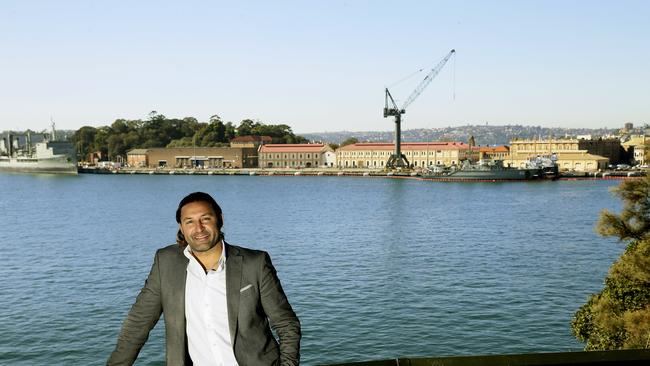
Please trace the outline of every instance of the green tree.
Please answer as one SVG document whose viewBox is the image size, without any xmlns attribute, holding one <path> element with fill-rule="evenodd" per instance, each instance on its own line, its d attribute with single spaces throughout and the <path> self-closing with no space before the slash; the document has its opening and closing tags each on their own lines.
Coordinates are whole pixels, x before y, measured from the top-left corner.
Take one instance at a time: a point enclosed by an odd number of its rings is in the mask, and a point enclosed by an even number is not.
<svg viewBox="0 0 650 366">
<path fill-rule="evenodd" d="M 588 301 L 576 313 L 572 321 L 572 330 L 577 339 L 585 343 L 585 350 L 599 350 L 641 348 L 650 348 L 650 237 L 649 233 L 650 223 L 650 177 L 637 180 L 626 180 L 611 191 L 622 200 L 625 206 L 619 215 L 606 210 L 602 212 L 596 229 L 601 235 L 616 237 L 627 244 L 626 250 L 610 269 L 601 292 L 591 295 Z"/>
<path fill-rule="evenodd" d="M 129 131 L 129 127 L 124 119 L 117 119 L 111 126 L 112 133 L 119 134 L 124 134 L 128 132 Z"/>
<path fill-rule="evenodd" d="M 192 117 L 187 117 L 182 120 L 182 122 L 180 126 L 180 131 L 181 135 L 185 137 L 192 136 L 198 131 L 200 127 L 199 123 L 196 118 Z"/>
<path fill-rule="evenodd" d="M 184 138 L 172 140 L 166 147 L 170 148 L 177 147 L 190 147 L 194 146 L 194 138 L 192 137 L 182 137 Z"/>
<path fill-rule="evenodd" d="M 125 157 L 126 155 L 127 147 L 124 141 L 123 134 L 112 134 L 107 138 L 107 142 L 108 152 L 109 159 L 113 160 L 117 158 L 117 156 L 121 156 Z"/>
<path fill-rule="evenodd" d="M 249 119 L 243 119 L 237 128 L 237 136 L 243 136 L 252 135 L 253 133 L 253 128 L 255 128 L 257 124 L 257 123 Z"/>
<path fill-rule="evenodd" d="M 96 133 L 94 137 L 94 141 L 90 148 L 92 152 L 100 151 L 104 155 L 108 155 L 108 139 L 111 134 L 110 127 L 104 126 L 98 128 Z"/>
<path fill-rule="evenodd" d="M 340 146 L 341 147 L 348 145 L 355 144 L 359 142 L 359 141 L 357 138 L 351 137 L 349 138 L 348 138 L 341 143 Z"/>
<path fill-rule="evenodd" d="M 89 126 L 83 126 L 74 133 L 73 137 L 73 141 L 75 145 L 75 149 L 78 155 L 77 157 L 78 161 L 85 161 L 88 154 L 92 151 L 95 139 L 95 135 L 97 134 L 97 129 L 93 127 Z"/>
<path fill-rule="evenodd" d="M 305 143 L 309 141 L 303 137 L 295 135 L 289 126 L 285 124 L 280 124 L 276 125 L 257 122 L 250 119 L 243 119 L 237 128 L 237 136 L 245 136 L 249 135 L 258 136 L 270 136 L 272 139 L 272 143 L 281 144 L 286 144 Z"/>
<path fill-rule="evenodd" d="M 236 137 L 237 131 L 236 126 L 231 122 L 227 122 L 225 125 L 225 133 L 227 141 L 229 141 L 235 137 Z"/>
<path fill-rule="evenodd" d="M 220 120 L 218 116 L 212 116 L 209 124 L 201 128 L 195 135 L 196 146 L 208 147 L 221 146 L 229 142 L 226 135 L 226 127 L 222 121 Z"/>
<path fill-rule="evenodd" d="M 636 180 L 629 180 L 622 182 L 620 186 L 612 189 L 612 192 L 622 200 L 624 204 L 624 208 L 619 216 L 607 210 L 603 210 L 597 228 L 598 233 L 604 236 L 611 236 L 618 237 L 620 241 L 638 240 L 646 238 L 650 233 L 650 180 L 648 178 Z"/>
</svg>

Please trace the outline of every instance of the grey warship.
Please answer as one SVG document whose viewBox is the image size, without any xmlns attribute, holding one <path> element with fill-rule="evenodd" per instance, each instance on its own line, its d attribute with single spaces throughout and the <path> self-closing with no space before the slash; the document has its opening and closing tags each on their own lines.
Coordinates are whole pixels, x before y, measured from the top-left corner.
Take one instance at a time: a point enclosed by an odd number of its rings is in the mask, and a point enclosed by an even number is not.
<svg viewBox="0 0 650 366">
<path fill-rule="evenodd" d="M 536 165 L 529 165 L 523 168 L 505 167 L 502 160 L 486 161 L 482 160 L 475 164 L 465 161 L 460 166 L 446 167 L 433 167 L 429 169 L 421 174 L 422 179 L 430 180 L 449 181 L 468 181 L 483 182 L 506 181 L 525 181 L 543 179 L 548 177 L 544 167 Z"/>
<path fill-rule="evenodd" d="M 2 134 L 0 141 L 0 172 L 27 173 L 66 174 L 76 175 L 78 173 L 73 144 L 66 141 L 56 141 L 56 133 L 53 123 L 51 134 L 45 138 L 38 142 L 36 138 L 32 136 L 30 130 L 23 134 L 8 132 Z"/>
</svg>

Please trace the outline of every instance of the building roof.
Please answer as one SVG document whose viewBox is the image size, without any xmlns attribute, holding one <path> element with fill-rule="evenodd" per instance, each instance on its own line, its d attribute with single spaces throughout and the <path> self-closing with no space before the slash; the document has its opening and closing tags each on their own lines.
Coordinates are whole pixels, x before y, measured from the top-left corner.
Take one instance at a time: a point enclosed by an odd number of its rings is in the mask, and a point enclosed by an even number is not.
<svg viewBox="0 0 650 366">
<path fill-rule="evenodd" d="M 601 142 L 601 141 L 614 143 L 618 141 L 618 137 L 607 137 L 609 136 L 600 137 L 584 138 L 588 136 L 586 135 L 575 137 L 562 137 L 540 138 L 515 138 L 511 139 L 510 144 L 519 144 L 542 143 L 566 143 L 591 142 Z"/>
<path fill-rule="evenodd" d="M 577 151 L 558 152 L 556 155 L 558 160 L 574 160 L 581 159 L 588 160 L 609 161 L 609 158 L 598 155 L 588 153 L 586 150 L 575 150 Z"/>
<path fill-rule="evenodd" d="M 259 152 L 264 153 L 271 153 L 276 152 L 280 153 L 289 152 L 321 152 L 325 150 L 330 150 L 329 146 L 324 144 L 266 144 L 261 146 Z"/>
<path fill-rule="evenodd" d="M 487 146 L 483 147 L 480 147 L 480 152 L 497 153 L 505 153 L 509 152 L 509 148 L 507 146 L 501 145 L 502 146 L 491 147 Z"/>
<path fill-rule="evenodd" d="M 230 140 L 231 143 L 243 143 L 256 142 L 260 142 L 267 143 L 272 141 L 272 137 L 268 136 L 244 135 L 246 136 L 242 136 L 236 137 Z"/>
<path fill-rule="evenodd" d="M 434 150 L 470 150 L 470 145 L 462 142 L 401 142 L 401 150 L 421 150 L 425 149 Z M 350 151 L 383 150 L 392 151 L 395 147 L 395 143 L 358 143 L 354 144 L 348 145 L 339 148 L 338 150 L 345 151 Z M 472 150 L 478 151 L 479 147 L 471 147 Z"/>
<path fill-rule="evenodd" d="M 633 146 L 640 146 L 645 145 L 646 141 L 650 141 L 650 138 L 646 138 L 646 137 L 642 135 L 640 136 L 632 136 L 629 140 L 622 143 L 620 144 L 626 147 Z"/>
<path fill-rule="evenodd" d="M 127 155 L 142 155 L 146 154 L 149 150 L 150 149 L 132 149 L 127 152 Z"/>
</svg>

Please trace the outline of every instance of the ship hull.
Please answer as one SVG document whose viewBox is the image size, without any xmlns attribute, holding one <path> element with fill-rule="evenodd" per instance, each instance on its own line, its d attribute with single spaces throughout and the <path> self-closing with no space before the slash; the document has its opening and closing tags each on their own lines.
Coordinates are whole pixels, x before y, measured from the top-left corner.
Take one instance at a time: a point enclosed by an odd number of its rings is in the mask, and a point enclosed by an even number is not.
<svg viewBox="0 0 650 366">
<path fill-rule="evenodd" d="M 0 172 L 25 173 L 57 174 L 65 174 L 74 175 L 78 174 L 77 168 L 75 164 L 62 161 L 45 161 L 41 160 L 19 161 L 24 159 L 0 159 Z"/>
<path fill-rule="evenodd" d="M 426 174 L 422 176 L 423 179 L 445 181 L 475 181 L 479 182 L 508 181 L 525 181 L 541 179 L 543 178 L 542 172 L 538 169 L 504 169 L 502 170 L 462 170 L 440 174 Z"/>
</svg>

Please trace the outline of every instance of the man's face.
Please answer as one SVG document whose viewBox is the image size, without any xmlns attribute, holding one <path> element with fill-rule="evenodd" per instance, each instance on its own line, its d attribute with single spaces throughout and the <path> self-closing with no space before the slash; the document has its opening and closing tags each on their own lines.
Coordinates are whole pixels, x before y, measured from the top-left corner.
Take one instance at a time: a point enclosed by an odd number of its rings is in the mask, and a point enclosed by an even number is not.
<svg viewBox="0 0 650 366">
<path fill-rule="evenodd" d="M 180 229 L 184 236 L 188 244 L 194 252 L 204 252 L 214 247 L 218 242 L 220 234 L 217 224 L 217 217 L 209 203 L 200 201 L 187 204 L 181 208 L 181 216 Z"/>
</svg>

